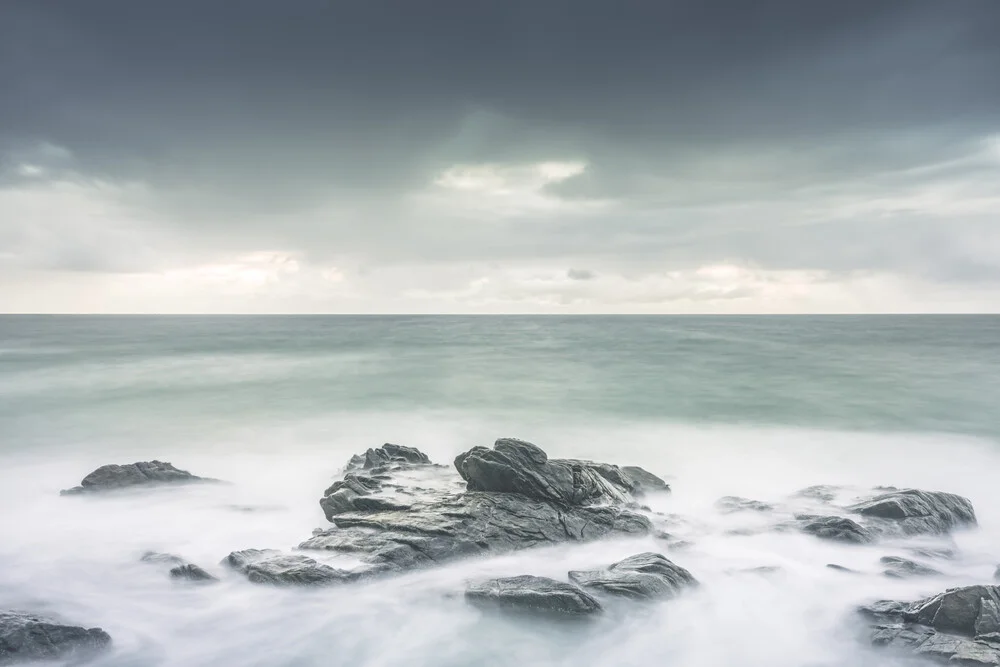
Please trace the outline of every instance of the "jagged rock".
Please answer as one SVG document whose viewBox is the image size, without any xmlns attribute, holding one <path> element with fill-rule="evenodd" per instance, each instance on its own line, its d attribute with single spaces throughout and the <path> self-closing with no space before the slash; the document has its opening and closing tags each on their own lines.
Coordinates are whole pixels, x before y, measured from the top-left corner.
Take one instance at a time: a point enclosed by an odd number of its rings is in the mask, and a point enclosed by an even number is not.
<svg viewBox="0 0 1000 667">
<path fill-rule="evenodd" d="M 393 464 L 402 465 L 427 465 L 431 463 L 429 457 L 416 448 L 387 443 L 378 448 L 369 448 L 364 455 L 354 455 L 348 465 L 348 469 L 359 469 L 370 470 Z"/>
<path fill-rule="evenodd" d="M 637 599 L 672 597 L 686 588 L 694 586 L 698 583 L 689 571 L 675 564 L 662 555 L 650 552 L 646 552 L 624 559 L 601 570 L 589 571 L 571 571 L 568 576 L 572 582 L 584 588 L 591 588 L 607 594 Z"/>
<path fill-rule="evenodd" d="M 862 613 L 879 622 L 871 628 L 873 644 L 909 650 L 915 655 L 967 665 L 1000 665 L 1000 588 L 993 586 L 968 586 L 949 590 L 938 595 L 909 604 L 892 601 L 884 601 L 861 608 Z"/>
<path fill-rule="evenodd" d="M 469 492 L 414 506 L 410 510 L 342 513 L 331 518 L 336 528 L 318 532 L 298 548 L 331 550 L 355 555 L 375 569 L 399 571 L 439 564 L 458 558 L 489 553 L 500 553 L 570 541 L 588 541 L 612 535 L 645 535 L 652 527 L 646 517 L 619 507 L 569 507 L 512 494 Z"/>
<path fill-rule="evenodd" d="M 252 583 L 278 585 L 327 585 L 347 582 L 356 579 L 357 575 L 322 564 L 311 558 L 298 554 L 286 554 L 273 550 L 250 549 L 231 553 L 222 563 L 244 574 Z"/>
<path fill-rule="evenodd" d="M 641 497 L 647 493 L 654 492 L 670 492 L 670 486 L 664 480 L 640 467 L 636 466 L 621 466 L 620 471 L 632 482 L 632 494 L 637 497 Z"/>
<path fill-rule="evenodd" d="M 945 534 L 956 528 L 978 525 L 972 503 L 966 498 L 954 494 L 910 489 L 883 494 L 849 507 L 850 511 L 875 519 L 883 520 L 897 526 L 904 534 Z"/>
<path fill-rule="evenodd" d="M 50 619 L 30 614 L 13 611 L 0 611 L 0 664 L 57 660 L 86 659 L 110 647 L 112 638 L 101 628 L 86 628 L 62 624 Z"/>
<path fill-rule="evenodd" d="M 199 482 L 213 482 L 218 481 L 196 476 L 186 471 L 178 469 L 170 463 L 153 460 L 123 465 L 111 464 L 100 467 L 83 478 L 81 485 L 61 492 L 62 495 L 73 495 L 85 493 L 101 492 L 143 486 L 151 486 L 185 484 Z"/>
<path fill-rule="evenodd" d="M 383 486 L 382 482 L 371 477 L 353 473 L 348 473 L 343 480 L 336 482 L 327 489 L 320 501 L 321 506 L 328 520 L 332 520 L 335 515 L 360 509 L 356 504 L 359 499 L 381 491 Z"/>
<path fill-rule="evenodd" d="M 479 606 L 489 606 L 526 611 L 576 616 L 592 615 L 602 610 L 601 604 L 593 597 L 576 586 L 545 577 L 524 575 L 513 577 L 493 579 L 469 585 L 464 594 L 468 601 Z"/>
<path fill-rule="evenodd" d="M 468 490 L 519 494 L 530 498 L 555 502 L 568 505 L 586 505 L 601 502 L 620 504 L 628 502 L 634 498 L 633 493 L 637 488 L 647 489 L 651 473 L 626 473 L 616 466 L 588 461 L 549 459 L 546 453 L 534 444 L 519 440 L 504 438 L 496 441 L 492 449 L 477 446 L 455 458 L 455 467 L 466 482 Z"/>
<path fill-rule="evenodd" d="M 827 485 L 814 485 L 798 491 L 795 495 L 797 497 L 807 498 L 820 501 L 820 502 L 829 503 L 836 499 L 837 493 L 842 487 Z"/>
<path fill-rule="evenodd" d="M 763 502 L 736 496 L 727 496 L 719 499 L 714 505 L 720 512 L 728 514 L 745 511 L 762 512 L 766 512 L 773 511 L 774 507 L 771 505 Z"/>
<path fill-rule="evenodd" d="M 880 558 L 880 563 L 889 567 L 883 572 L 884 575 L 895 578 L 906 578 L 918 576 L 938 576 L 942 574 L 940 571 L 904 558 L 889 556 Z"/>
<path fill-rule="evenodd" d="M 860 544 L 871 543 L 874 538 L 873 534 L 868 530 L 852 520 L 844 517 L 832 516 L 796 516 L 797 520 L 806 522 L 800 527 L 802 531 L 816 536 L 823 539 Z"/>
<path fill-rule="evenodd" d="M 188 563 L 176 566 L 170 569 L 169 574 L 171 578 L 176 579 L 199 582 L 211 582 L 218 581 L 218 579 L 200 567 L 194 564 Z"/>
</svg>

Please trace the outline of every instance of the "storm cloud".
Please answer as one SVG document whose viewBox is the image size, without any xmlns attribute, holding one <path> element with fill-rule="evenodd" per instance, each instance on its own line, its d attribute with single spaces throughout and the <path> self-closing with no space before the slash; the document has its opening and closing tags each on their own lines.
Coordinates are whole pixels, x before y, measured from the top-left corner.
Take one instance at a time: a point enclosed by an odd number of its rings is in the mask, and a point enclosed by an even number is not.
<svg viewBox="0 0 1000 667">
<path fill-rule="evenodd" d="M 792 0 L 555 1 L 264 1 L 7 0 L 0 10 L 0 310 L 185 311 L 532 311 L 777 312 L 863 310 L 1000 310 L 1000 5 L 993 0 L 804 2 Z"/>
</svg>

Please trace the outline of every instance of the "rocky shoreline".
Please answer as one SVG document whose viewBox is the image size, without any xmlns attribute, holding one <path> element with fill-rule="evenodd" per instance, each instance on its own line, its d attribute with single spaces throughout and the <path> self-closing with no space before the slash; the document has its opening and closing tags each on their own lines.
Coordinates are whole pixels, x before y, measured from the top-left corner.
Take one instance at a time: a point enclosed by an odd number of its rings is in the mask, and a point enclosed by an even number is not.
<svg viewBox="0 0 1000 667">
<path fill-rule="evenodd" d="M 681 551 L 683 544 L 670 535 L 671 523 L 680 519 L 651 511 L 643 502 L 672 489 L 663 479 L 641 468 L 574 459 L 550 459 L 544 450 L 529 442 L 502 437 L 491 447 L 477 446 L 458 455 L 451 466 L 436 465 L 419 449 L 389 443 L 350 458 L 341 478 L 324 491 L 318 503 L 331 526 L 319 529 L 290 552 L 266 548 L 240 549 L 224 557 L 216 574 L 172 554 L 148 553 L 141 558 L 174 580 L 209 584 L 234 574 L 254 584 L 291 587 L 338 586 L 440 566 L 464 558 L 498 555 L 542 546 L 623 537 L 655 536 L 669 551 Z M 774 503 L 733 496 L 722 497 L 715 506 L 718 513 L 758 516 L 766 525 L 758 530 L 793 531 L 858 547 L 944 535 L 978 525 L 971 501 L 950 493 L 886 487 L 853 502 L 837 503 L 837 487 L 809 487 L 796 496 L 808 505 L 808 513 Z M 659 552 L 646 551 L 596 569 L 569 571 L 564 580 L 532 574 L 469 581 L 463 596 L 474 607 L 578 619 L 599 614 L 606 605 L 671 599 L 701 585 L 695 575 Z M 1000 589 L 990 584 L 951 589 L 913 602 L 880 601 L 860 607 L 872 645 L 972 665 L 1000 665 Z M 0 664 L 97 652 L 111 647 L 111 638 L 102 630 L 68 626 L 19 612 L 1 612 L 0 617 Z M 196 476 L 159 460 L 100 467 L 64 495 L 90 495 L 105 492 L 216 481 Z M 882 575 L 895 578 L 940 577 L 942 572 L 927 562 L 948 557 L 944 550 L 912 547 L 913 559 L 886 555 L 879 560 Z M 826 566 L 857 577 L 863 574 L 832 562 Z M 321 561 L 329 557 L 346 561 L 342 568 Z"/>
</svg>

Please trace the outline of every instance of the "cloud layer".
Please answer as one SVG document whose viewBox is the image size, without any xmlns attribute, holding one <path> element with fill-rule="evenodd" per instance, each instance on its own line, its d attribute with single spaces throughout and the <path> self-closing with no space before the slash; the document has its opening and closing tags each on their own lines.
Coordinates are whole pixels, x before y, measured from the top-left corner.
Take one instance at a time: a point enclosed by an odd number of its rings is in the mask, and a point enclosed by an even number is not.
<svg viewBox="0 0 1000 667">
<path fill-rule="evenodd" d="M 1000 310 L 1000 45 L 1000 6 L 993 0 L 906 0 L 817 2 L 732 0 L 435 2 L 300 0 L 294 2 L 195 0 L 138 3 L 121 0 L 13 0 L 0 7 L 0 267 L 0 311 L 209 312 L 863 312 Z"/>
</svg>

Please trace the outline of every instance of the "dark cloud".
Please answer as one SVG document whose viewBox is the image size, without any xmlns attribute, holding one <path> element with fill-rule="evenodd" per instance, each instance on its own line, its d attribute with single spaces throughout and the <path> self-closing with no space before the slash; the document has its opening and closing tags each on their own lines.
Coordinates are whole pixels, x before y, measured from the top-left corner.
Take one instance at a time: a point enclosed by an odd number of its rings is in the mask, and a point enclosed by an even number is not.
<svg viewBox="0 0 1000 667">
<path fill-rule="evenodd" d="M 568 273 L 574 281 L 613 270 L 685 266 L 736 258 L 780 269 L 885 269 L 942 280 L 993 280 L 1000 260 L 989 204 L 1000 157 L 982 158 L 984 138 L 1000 132 L 1000 4 L 994 0 L 843 0 L 836 2 L 712 0 L 441 0 L 431 3 L 379 0 L 179 0 L 147 2 L 124 0 L 6 0 L 0 10 L 0 189 L 20 188 L 44 178 L 143 184 L 117 200 L 118 225 L 134 219 L 169 230 L 174 253 L 186 237 L 190 256 L 281 247 L 317 261 L 348 253 L 361 263 L 556 260 L 593 267 Z M 412 194 L 426 191 L 437 173 L 457 163 L 526 163 L 552 160 L 587 162 L 584 173 L 543 184 L 536 193 L 556 206 L 495 217 L 468 209 L 414 207 Z M 45 265 L 98 270 L 124 264 L 110 255 L 122 244 L 60 242 Z M 939 192 L 971 206 L 952 210 L 921 192 Z M 19 227 L 2 235 L 22 239 L 31 220 Z"/>
</svg>

